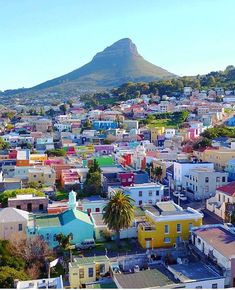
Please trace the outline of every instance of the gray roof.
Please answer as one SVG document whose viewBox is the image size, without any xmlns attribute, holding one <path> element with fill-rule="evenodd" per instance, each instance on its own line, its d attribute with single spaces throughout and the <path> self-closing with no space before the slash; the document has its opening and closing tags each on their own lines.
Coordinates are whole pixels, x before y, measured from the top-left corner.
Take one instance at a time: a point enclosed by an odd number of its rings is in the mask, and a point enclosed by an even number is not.
<svg viewBox="0 0 235 290">
<path fill-rule="evenodd" d="M 199 261 L 199 262 L 192 263 L 186 264 L 179 264 L 171 265 L 169 270 L 173 272 L 179 278 L 181 282 L 188 282 L 196 280 L 203 280 L 221 278 L 221 276 L 214 270 L 208 267 L 203 263 Z"/>
<path fill-rule="evenodd" d="M 166 288 L 175 288 L 176 284 L 176 280 L 164 270 L 162 266 L 160 266 L 156 269 L 148 270 L 144 270 L 136 273 L 118 274 L 114 274 L 114 277 L 117 282 L 120 286 L 122 288 L 141 288 L 160 287 L 164 287 L 169 286 Z"/>
<path fill-rule="evenodd" d="M 8 223 L 13 222 L 28 221 L 29 219 L 29 213 L 26 211 L 25 211 L 18 209 L 10 207 L 8 207 L 0 210 L 0 223 Z"/>
</svg>

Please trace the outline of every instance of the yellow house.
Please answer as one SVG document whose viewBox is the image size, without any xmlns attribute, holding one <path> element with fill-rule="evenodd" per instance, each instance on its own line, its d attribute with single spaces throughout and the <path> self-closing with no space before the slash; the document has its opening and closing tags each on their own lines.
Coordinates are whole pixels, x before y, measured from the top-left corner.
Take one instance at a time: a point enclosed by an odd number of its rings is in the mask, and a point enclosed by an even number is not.
<svg viewBox="0 0 235 290">
<path fill-rule="evenodd" d="M 177 205 L 172 201 L 166 202 L 159 202 L 154 206 L 147 208 L 145 212 L 147 221 L 139 224 L 138 229 L 138 240 L 140 245 L 144 248 L 157 248 L 172 247 L 177 243 L 183 240 L 188 240 L 190 233 L 191 228 L 193 227 L 202 225 L 202 221 L 203 215 L 194 209 L 190 208 L 184 209 Z"/>
<path fill-rule="evenodd" d="M 234 149 L 226 148 L 220 148 L 218 149 L 207 149 L 201 154 L 200 159 L 203 161 L 210 162 L 214 163 L 216 171 L 217 170 L 223 170 L 227 167 L 228 163 L 228 161 L 235 158 L 235 151 Z"/>
<path fill-rule="evenodd" d="M 109 262 L 109 258 L 106 256 L 96 256 L 92 257 L 74 258 L 74 262 L 70 262 L 69 265 L 69 277 L 70 287 L 73 288 L 79 288 L 84 284 L 94 282 L 96 281 L 96 279 L 100 278 L 108 272 L 109 272 L 110 263 Z"/>
<path fill-rule="evenodd" d="M 35 182 L 38 184 L 50 186 L 53 186 L 55 183 L 56 177 L 56 173 L 54 169 L 49 166 L 40 166 L 38 167 L 30 167 L 28 171 L 28 182 Z"/>
<path fill-rule="evenodd" d="M 48 158 L 47 154 L 30 154 L 30 164 L 43 164 Z"/>
<path fill-rule="evenodd" d="M 155 127 L 150 129 L 151 135 L 151 142 L 155 142 L 157 140 L 157 136 L 159 135 L 163 135 L 165 131 L 165 128 L 163 127 Z"/>
</svg>

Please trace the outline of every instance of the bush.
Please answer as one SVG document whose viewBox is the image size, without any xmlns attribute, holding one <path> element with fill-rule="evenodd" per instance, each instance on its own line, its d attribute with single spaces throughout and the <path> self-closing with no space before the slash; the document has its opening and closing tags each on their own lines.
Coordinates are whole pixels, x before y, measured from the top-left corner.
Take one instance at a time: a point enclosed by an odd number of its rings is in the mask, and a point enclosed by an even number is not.
<svg viewBox="0 0 235 290">
<path fill-rule="evenodd" d="M 36 196 L 45 196 L 45 195 L 42 191 L 32 188 L 23 188 L 25 189 L 8 190 L 4 191 L 0 196 L 0 203 L 5 207 L 7 206 L 8 198 L 12 198 L 17 196 L 16 195 L 32 194 Z"/>
<path fill-rule="evenodd" d="M 51 150 L 46 150 L 45 154 L 46 153 L 49 157 L 55 157 L 66 156 L 66 150 L 64 149 L 49 149 Z"/>
</svg>

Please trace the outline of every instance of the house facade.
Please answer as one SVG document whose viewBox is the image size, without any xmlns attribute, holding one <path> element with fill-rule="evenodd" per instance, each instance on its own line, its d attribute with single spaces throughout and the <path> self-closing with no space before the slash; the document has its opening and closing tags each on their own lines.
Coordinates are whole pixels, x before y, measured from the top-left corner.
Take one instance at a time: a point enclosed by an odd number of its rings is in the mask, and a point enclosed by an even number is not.
<svg viewBox="0 0 235 290">
<path fill-rule="evenodd" d="M 145 212 L 146 214 L 147 221 L 139 224 L 138 229 L 138 241 L 143 248 L 153 248 L 172 247 L 178 243 L 182 241 L 187 241 L 190 236 L 190 232 L 193 227 L 202 225 L 202 221 L 203 215 L 194 209 L 189 207 L 185 210 L 179 206 L 173 203 L 173 200 L 168 202 L 158 202 L 154 208 L 149 210 L 147 208 Z"/>
</svg>

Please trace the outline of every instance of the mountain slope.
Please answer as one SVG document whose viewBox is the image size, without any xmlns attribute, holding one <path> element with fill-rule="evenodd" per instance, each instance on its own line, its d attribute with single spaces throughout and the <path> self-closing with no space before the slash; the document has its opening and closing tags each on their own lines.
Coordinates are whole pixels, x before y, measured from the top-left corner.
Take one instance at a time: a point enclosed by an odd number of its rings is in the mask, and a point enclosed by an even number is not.
<svg viewBox="0 0 235 290">
<path fill-rule="evenodd" d="M 48 81 L 31 88 L 36 90 L 45 89 L 61 85 L 67 87 L 68 85 L 77 86 L 81 88 L 103 87 L 107 88 L 114 87 L 126 82 L 130 82 L 149 81 L 170 78 L 174 77 L 175 75 L 145 60 L 138 52 L 135 44 L 127 37 L 116 42 L 102 51 L 96 54 L 92 60 L 92 61 L 81 67 L 69 73 L 57 78 Z"/>
</svg>

